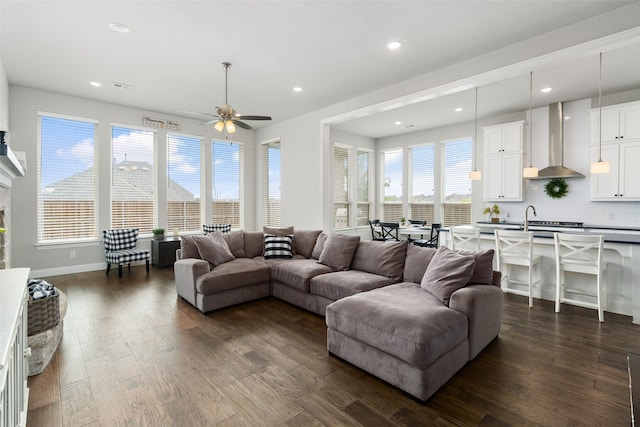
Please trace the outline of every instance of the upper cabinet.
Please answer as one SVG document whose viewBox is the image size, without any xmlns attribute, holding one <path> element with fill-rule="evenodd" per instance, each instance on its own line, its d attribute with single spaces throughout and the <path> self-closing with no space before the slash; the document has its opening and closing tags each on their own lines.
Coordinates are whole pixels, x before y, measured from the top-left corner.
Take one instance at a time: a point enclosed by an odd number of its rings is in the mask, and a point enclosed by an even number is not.
<svg viewBox="0 0 640 427">
<path fill-rule="evenodd" d="M 602 109 L 602 142 L 612 141 L 616 141 L 640 138 L 640 102 L 636 102 L 604 107 Z M 599 109 L 595 109 L 591 111 L 591 140 L 594 144 L 599 142 Z"/>
<path fill-rule="evenodd" d="M 483 185 L 485 201 L 522 201 L 522 193 L 523 121 L 483 127 L 484 135 L 484 174 Z"/>
</svg>

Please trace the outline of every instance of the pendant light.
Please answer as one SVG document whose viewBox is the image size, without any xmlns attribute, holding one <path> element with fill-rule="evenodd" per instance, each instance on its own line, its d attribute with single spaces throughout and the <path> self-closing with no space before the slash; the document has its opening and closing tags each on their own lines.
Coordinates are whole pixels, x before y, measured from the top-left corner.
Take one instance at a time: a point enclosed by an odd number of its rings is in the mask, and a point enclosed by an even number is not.
<svg viewBox="0 0 640 427">
<path fill-rule="evenodd" d="M 590 173 L 595 174 L 609 173 L 610 169 L 609 162 L 603 161 L 601 157 L 602 141 L 602 92 L 601 88 L 602 84 L 602 52 L 600 52 L 599 59 L 599 157 L 597 162 L 593 162 L 590 167 Z"/>
<path fill-rule="evenodd" d="M 477 138 L 477 129 L 478 121 L 477 116 L 478 110 L 477 106 L 478 94 L 478 89 L 476 85 L 475 92 L 475 111 L 474 140 L 473 155 L 472 159 L 473 165 L 473 171 L 469 172 L 469 179 L 473 181 L 480 180 L 482 179 L 481 171 L 476 170 L 476 164 Z"/>
<path fill-rule="evenodd" d="M 534 178 L 538 176 L 538 168 L 532 166 L 532 125 L 533 121 L 532 114 L 532 98 L 533 94 L 532 87 L 532 76 L 533 72 L 531 70 L 530 75 L 530 91 L 529 126 L 529 149 L 528 153 L 529 161 L 529 166 L 523 169 L 523 178 Z"/>
</svg>

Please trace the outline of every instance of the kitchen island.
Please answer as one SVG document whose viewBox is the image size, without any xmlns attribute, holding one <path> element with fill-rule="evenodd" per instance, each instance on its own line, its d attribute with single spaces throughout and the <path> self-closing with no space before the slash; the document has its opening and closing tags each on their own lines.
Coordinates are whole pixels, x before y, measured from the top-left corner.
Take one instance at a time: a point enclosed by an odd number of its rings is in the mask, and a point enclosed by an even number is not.
<svg viewBox="0 0 640 427">
<path fill-rule="evenodd" d="M 532 289 L 534 298 L 538 298 L 555 301 L 556 279 L 555 252 L 553 236 L 553 232 L 588 234 L 602 234 L 604 238 L 604 259 L 607 263 L 607 269 L 605 273 L 605 311 L 626 315 L 633 317 L 633 323 L 640 324 L 640 228 L 632 227 L 614 227 L 591 225 L 571 226 L 546 224 L 544 225 L 530 225 L 528 230 L 533 232 L 534 238 L 534 254 L 541 256 L 541 287 Z M 468 227 L 480 228 L 480 249 L 495 248 L 495 238 L 493 233 L 496 228 L 519 230 L 523 230 L 523 224 L 514 222 L 479 222 L 474 226 Z M 573 275 L 570 280 L 588 286 L 591 279 L 587 276 Z M 450 242 L 448 237 L 441 242 L 450 247 Z M 594 310 L 594 315 L 597 320 L 597 314 Z"/>
</svg>

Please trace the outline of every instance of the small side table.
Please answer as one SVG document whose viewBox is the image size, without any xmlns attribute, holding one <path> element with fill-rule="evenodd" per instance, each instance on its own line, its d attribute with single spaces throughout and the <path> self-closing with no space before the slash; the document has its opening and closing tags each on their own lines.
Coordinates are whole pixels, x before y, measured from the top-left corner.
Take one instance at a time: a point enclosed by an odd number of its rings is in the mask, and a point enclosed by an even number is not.
<svg viewBox="0 0 640 427">
<path fill-rule="evenodd" d="M 176 260 L 176 250 L 180 248 L 180 239 L 176 238 L 171 238 L 163 240 L 159 240 L 151 239 L 151 253 L 153 265 L 160 268 L 165 267 L 172 266 Z"/>
</svg>

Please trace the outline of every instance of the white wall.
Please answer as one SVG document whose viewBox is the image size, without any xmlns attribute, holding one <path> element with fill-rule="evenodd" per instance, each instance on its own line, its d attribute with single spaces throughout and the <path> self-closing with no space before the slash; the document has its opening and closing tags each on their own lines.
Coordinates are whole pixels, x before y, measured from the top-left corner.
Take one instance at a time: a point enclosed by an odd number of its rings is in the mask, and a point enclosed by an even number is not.
<svg viewBox="0 0 640 427">
<path fill-rule="evenodd" d="M 209 126 L 201 126 L 201 121 L 131 108 L 17 86 L 10 86 L 10 116 L 12 149 L 26 152 L 27 164 L 27 176 L 15 180 L 12 192 L 12 210 L 11 227 L 13 236 L 20 236 L 12 239 L 12 267 L 30 267 L 33 275 L 49 275 L 104 268 L 103 246 L 100 240 L 91 243 L 37 246 L 37 111 L 98 120 L 96 147 L 99 165 L 99 230 L 110 228 L 109 222 L 110 202 L 109 198 L 111 161 L 111 123 L 142 127 L 142 117 L 148 116 L 172 120 L 181 124 L 180 133 L 202 136 L 207 150 L 211 154 L 210 141 L 221 136 Z M 233 135 L 233 141 L 244 143 L 245 166 L 244 170 L 245 190 L 243 196 L 245 229 L 254 229 L 255 195 L 255 180 L 256 148 L 253 131 L 240 130 Z M 166 129 L 157 129 L 157 150 L 158 190 L 160 200 L 164 200 L 161 195 L 164 191 L 166 175 Z M 207 174 L 206 179 L 210 182 L 210 162 L 205 161 Z M 148 239 L 140 239 L 139 246 L 150 247 Z M 70 250 L 76 251 L 76 258 L 70 258 Z M 159 225 L 163 227 L 161 215 Z"/>
</svg>

